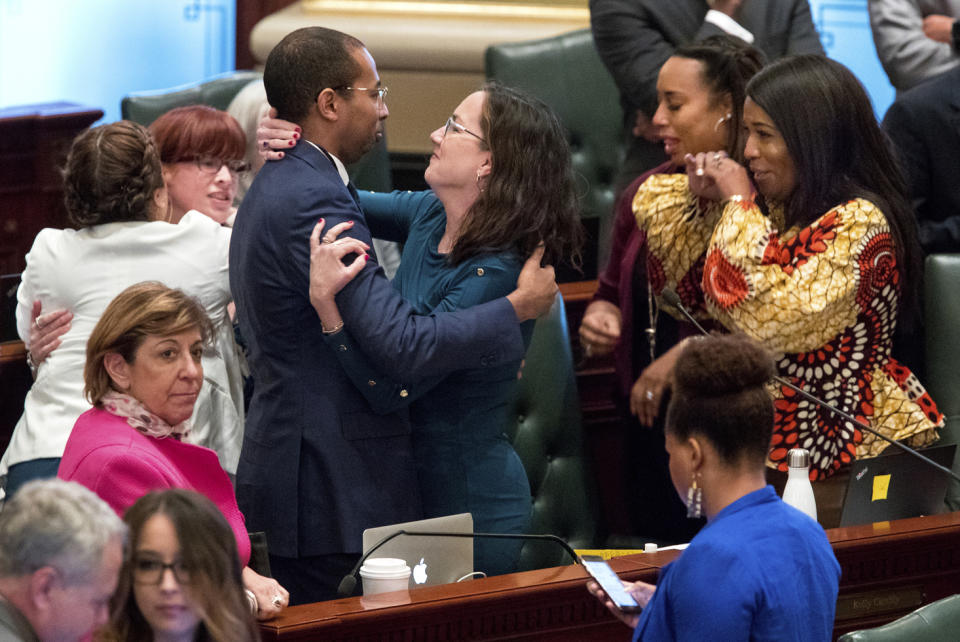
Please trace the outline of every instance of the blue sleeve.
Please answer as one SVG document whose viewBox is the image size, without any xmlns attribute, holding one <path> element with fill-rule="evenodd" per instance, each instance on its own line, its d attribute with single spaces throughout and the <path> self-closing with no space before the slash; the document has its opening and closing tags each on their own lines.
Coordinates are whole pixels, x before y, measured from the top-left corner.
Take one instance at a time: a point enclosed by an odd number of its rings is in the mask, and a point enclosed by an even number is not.
<svg viewBox="0 0 960 642">
<path fill-rule="evenodd" d="M 375 262 L 370 261 L 354 279 L 337 295 L 336 300 L 342 316 L 355 337 L 362 337 L 365 354 L 373 356 L 374 366 L 396 380 L 403 380 L 412 373 L 422 377 L 446 375 L 462 369 L 496 367 L 523 357 L 524 347 L 518 319 L 511 303 L 504 297 L 467 310 L 421 316 L 398 293 Z M 329 184 L 319 184 L 314 180 L 314 187 L 301 190 L 289 205 L 297 215 L 274 222 L 268 221 L 270 236 L 276 238 L 276 268 L 286 274 L 283 283 L 290 297 L 299 297 L 307 301 L 294 307 L 302 317 L 302 332 L 310 333 L 310 341 L 323 342 L 321 326 L 308 300 L 309 282 L 309 236 L 318 218 L 324 218 L 328 228 L 345 221 L 354 221 L 354 226 L 344 234 L 370 244 L 371 237 L 364 218 L 345 186 L 339 185 L 332 189 Z M 282 200 L 271 205 L 275 210 L 284 204 Z M 270 282 L 274 278 L 267 273 L 263 279 Z M 281 315 L 286 311 L 278 309 L 276 314 Z"/>
<path fill-rule="evenodd" d="M 362 340 L 365 353 L 371 357 L 375 366 L 388 376 L 400 380 L 413 376 L 426 377 L 445 375 L 463 369 L 497 367 L 522 358 L 525 350 L 518 319 L 511 303 L 502 297 L 468 309 L 421 316 L 397 293 L 378 267 L 369 265 L 337 295 L 336 302 L 352 335 Z"/>
<path fill-rule="evenodd" d="M 752 589 L 758 584 L 751 576 L 751 570 L 742 568 L 736 557 L 709 546 L 690 547 L 683 552 L 681 558 L 664 569 L 658 582 L 656 591 L 638 623 L 634 639 L 647 641 L 664 640 L 716 640 L 733 641 L 749 639 L 756 605 Z"/>
<path fill-rule="evenodd" d="M 388 193 L 383 193 L 368 191 L 359 191 L 359 200 L 371 233 L 375 238 L 404 243 L 408 237 L 411 223 L 421 211 L 428 207 L 432 199 L 432 192 L 427 191 L 415 192 L 398 190 Z"/>
<path fill-rule="evenodd" d="M 365 355 L 350 333 L 346 330 L 333 335 L 325 335 L 324 340 L 331 348 L 350 379 L 378 414 L 387 414 L 406 406 L 433 388 L 444 379 L 446 375 L 420 377 L 414 372 L 401 379 L 387 375 L 377 369 Z M 485 260 L 476 260 L 459 270 L 461 278 L 457 280 L 447 292 L 434 311 L 450 311 L 475 306 L 503 296 L 512 290 L 520 267 L 511 268 L 495 256 Z M 360 337 L 360 343 L 365 346 L 367 342 L 366 337 Z"/>
</svg>

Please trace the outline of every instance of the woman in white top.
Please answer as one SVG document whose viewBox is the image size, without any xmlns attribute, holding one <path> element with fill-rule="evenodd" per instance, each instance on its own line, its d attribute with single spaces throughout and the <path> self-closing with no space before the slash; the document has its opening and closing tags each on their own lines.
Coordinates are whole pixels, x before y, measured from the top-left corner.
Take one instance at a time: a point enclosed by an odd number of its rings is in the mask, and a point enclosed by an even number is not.
<svg viewBox="0 0 960 642">
<path fill-rule="evenodd" d="M 41 230 L 26 258 L 27 264 L 18 293 L 17 321 L 19 334 L 31 349 L 31 325 L 50 321 L 33 313 L 35 301 L 45 310 L 67 309 L 73 318 L 58 347 L 41 363 L 6 452 L 0 460 L 0 470 L 8 495 L 31 478 L 54 476 L 68 435 L 80 414 L 91 408 L 82 395 L 86 340 L 107 304 L 129 285 L 151 279 L 183 290 L 199 300 L 218 328 L 229 327 L 227 308 L 230 298 L 227 261 L 230 231 L 197 211 L 186 212 L 178 224 L 167 223 L 170 210 L 159 154 L 147 130 L 134 123 L 122 121 L 85 131 L 74 142 L 67 159 L 64 177 L 65 202 L 70 219 L 78 230 Z M 232 426 L 194 422 L 192 440 L 216 449 L 226 471 L 235 472 L 240 440 L 230 432 L 242 433 L 242 420 Z M 230 390 L 221 356 L 207 355 L 221 373 L 205 380 L 204 388 Z M 208 406 L 218 400 L 210 396 L 198 402 L 194 417 L 223 415 Z"/>
</svg>

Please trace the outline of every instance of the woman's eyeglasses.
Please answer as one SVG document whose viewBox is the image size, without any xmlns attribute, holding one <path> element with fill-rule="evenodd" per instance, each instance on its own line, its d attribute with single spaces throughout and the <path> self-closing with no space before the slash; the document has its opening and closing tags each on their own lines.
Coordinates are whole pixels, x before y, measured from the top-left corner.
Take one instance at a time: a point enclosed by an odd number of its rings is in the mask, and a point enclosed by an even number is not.
<svg viewBox="0 0 960 642">
<path fill-rule="evenodd" d="M 179 560 L 169 564 L 150 558 L 136 558 L 133 563 L 133 578 L 136 583 L 143 584 L 160 584 L 167 569 L 171 570 L 178 583 L 185 585 L 191 583 L 191 572 L 189 566 Z"/>
<path fill-rule="evenodd" d="M 468 134 L 476 138 L 482 142 L 486 141 L 479 135 L 473 132 L 454 120 L 453 115 L 446 120 L 443 136 L 444 139 L 452 130 L 462 133 Z"/>
<path fill-rule="evenodd" d="M 206 173 L 214 174 L 218 173 L 225 164 L 231 173 L 236 175 L 246 173 L 250 168 L 250 164 L 242 160 L 232 160 L 226 161 L 222 159 L 210 156 L 203 156 L 193 159 L 199 169 Z"/>
</svg>

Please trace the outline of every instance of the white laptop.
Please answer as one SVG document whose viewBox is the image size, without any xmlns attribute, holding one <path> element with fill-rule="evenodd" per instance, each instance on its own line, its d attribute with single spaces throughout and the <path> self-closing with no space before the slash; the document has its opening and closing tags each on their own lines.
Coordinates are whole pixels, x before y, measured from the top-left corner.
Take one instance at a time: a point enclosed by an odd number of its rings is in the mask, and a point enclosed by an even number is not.
<svg viewBox="0 0 960 642">
<path fill-rule="evenodd" d="M 372 554 L 373 558 L 399 558 L 405 560 L 412 570 L 410 587 L 444 584 L 455 582 L 473 572 L 473 537 L 415 536 L 401 535 L 392 539 Z M 363 533 L 363 549 L 365 553 L 383 539 L 399 530 L 459 533 L 469 533 L 473 531 L 473 519 L 470 513 L 459 514 L 366 529 Z"/>
</svg>

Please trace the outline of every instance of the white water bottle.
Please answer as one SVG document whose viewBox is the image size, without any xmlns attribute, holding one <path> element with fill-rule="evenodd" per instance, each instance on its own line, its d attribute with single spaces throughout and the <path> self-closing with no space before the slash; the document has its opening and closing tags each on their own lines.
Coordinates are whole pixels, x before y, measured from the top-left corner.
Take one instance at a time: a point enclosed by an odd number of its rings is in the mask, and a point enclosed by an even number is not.
<svg viewBox="0 0 960 642">
<path fill-rule="evenodd" d="M 783 492 L 782 500 L 786 503 L 809 515 L 812 519 L 817 520 L 817 510 L 812 486 L 809 476 L 809 454 L 807 450 L 802 448 L 793 448 L 788 453 L 788 479 Z"/>
</svg>

